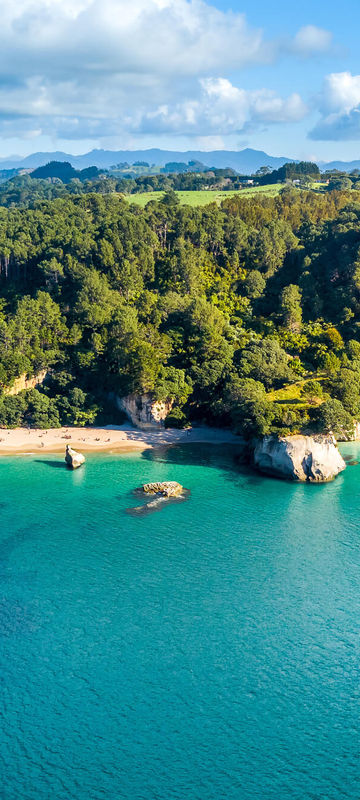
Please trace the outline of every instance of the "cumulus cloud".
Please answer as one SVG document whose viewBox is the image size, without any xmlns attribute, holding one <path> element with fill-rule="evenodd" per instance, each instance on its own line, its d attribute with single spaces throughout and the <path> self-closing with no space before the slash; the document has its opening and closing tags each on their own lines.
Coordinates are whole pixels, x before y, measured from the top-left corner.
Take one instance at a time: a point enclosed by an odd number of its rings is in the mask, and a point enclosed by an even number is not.
<svg viewBox="0 0 360 800">
<path fill-rule="evenodd" d="M 148 113 L 140 120 L 138 129 L 142 132 L 179 132 L 183 134 L 201 136 L 201 135 L 219 133 L 225 135 L 246 130 L 249 125 L 298 121 L 306 115 L 307 109 L 300 96 L 295 93 L 284 99 L 272 91 L 264 89 L 253 91 L 247 91 L 233 85 L 229 80 L 222 78 L 207 78 L 200 81 L 200 96 L 196 99 L 189 100 L 173 105 L 162 105 L 154 111 Z"/>
<path fill-rule="evenodd" d="M 300 55 L 305 56 L 324 53 L 330 49 L 332 44 L 332 34 L 326 30 L 313 25 L 307 25 L 299 29 L 292 43 L 292 49 Z"/>
<path fill-rule="evenodd" d="M 353 75 L 349 72 L 343 72 L 329 74 L 325 80 L 321 92 L 316 100 L 321 116 L 320 120 L 309 134 L 310 138 L 316 140 L 355 140 L 360 139 L 360 75 Z"/>
<path fill-rule="evenodd" d="M 246 92 L 222 78 L 216 77 L 255 63 L 269 63 L 286 51 L 306 56 L 326 50 L 331 38 L 327 32 L 312 26 L 300 29 L 294 40 L 287 42 L 267 42 L 261 30 L 249 26 L 243 14 L 217 9 L 203 0 L 64 0 L 2 0 L 0 35 L 0 135 L 5 136 L 30 136 L 34 130 L 56 138 L 76 139 L 113 137 L 127 132 L 164 130 L 193 133 L 197 131 L 221 134 L 227 131 L 242 130 L 249 122 L 253 124 L 300 119 L 306 111 L 298 94 L 282 99 L 269 90 Z"/>
<path fill-rule="evenodd" d="M 38 123 L 38 129 L 42 134 L 67 140 L 115 137 L 125 133 L 150 135 L 171 134 L 201 137 L 229 135 L 264 125 L 299 121 L 307 114 L 307 108 L 296 92 L 284 99 L 268 88 L 250 91 L 235 86 L 226 78 L 203 78 L 191 87 L 191 95 L 176 102 L 170 101 L 148 106 L 140 97 L 135 105 L 129 106 L 123 87 L 118 85 L 113 88 L 113 96 L 122 97 L 121 105 L 109 102 L 108 92 L 106 105 L 96 102 L 97 115 L 92 112 L 91 99 L 95 100 L 93 91 L 83 103 L 77 91 L 71 91 L 71 87 L 61 85 L 49 100 L 46 89 L 39 91 L 35 101 L 24 102 L 22 112 L 16 111 L 17 102 L 7 103 L 7 110 L 0 113 L 0 136 L 11 136 L 14 129 L 23 136 L 33 136 L 34 120 Z M 31 85 L 32 91 L 37 88 L 35 82 Z M 77 113 L 79 107 L 83 112 L 82 116 Z"/>
<path fill-rule="evenodd" d="M 2 23 L 0 31 L 0 46 L 1 66 L 5 73 L 22 73 L 24 64 L 35 74 L 45 74 L 49 77 L 73 77 L 74 66 L 83 74 L 101 73 L 105 79 L 107 73 L 157 73 L 188 74 L 204 73 L 228 66 L 232 68 L 269 58 L 261 30 L 249 27 L 243 14 L 220 11 L 202 0 L 109 0 L 73 0 L 67 3 L 60 0 L 2 0 Z"/>
</svg>

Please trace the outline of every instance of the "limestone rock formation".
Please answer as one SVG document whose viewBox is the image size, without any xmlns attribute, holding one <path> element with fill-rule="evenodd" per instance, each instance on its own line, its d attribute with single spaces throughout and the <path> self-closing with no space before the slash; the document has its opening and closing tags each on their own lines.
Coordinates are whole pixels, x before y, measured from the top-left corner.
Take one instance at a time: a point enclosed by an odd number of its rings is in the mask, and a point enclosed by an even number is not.
<svg viewBox="0 0 360 800">
<path fill-rule="evenodd" d="M 65 461 L 68 467 L 72 469 L 76 469 L 80 467 L 86 460 L 84 455 L 76 451 L 69 445 L 67 445 L 66 448 Z"/>
<path fill-rule="evenodd" d="M 327 435 L 322 434 L 312 436 L 294 435 L 283 437 L 277 437 L 272 435 L 266 436 L 256 442 L 253 451 L 253 461 L 255 466 L 259 471 L 282 478 L 305 482 L 326 482 L 331 480 L 347 467 L 336 445 L 336 441 L 331 434 Z"/>
<path fill-rule="evenodd" d="M 175 481 L 169 481 L 165 482 L 155 482 L 143 485 L 143 491 L 147 494 L 159 494 L 165 497 L 176 497 L 182 494 L 184 490 L 180 484 Z"/>
<path fill-rule="evenodd" d="M 116 402 L 119 409 L 124 411 L 134 426 L 144 430 L 152 429 L 156 430 L 163 427 L 165 419 L 173 405 L 173 401 L 156 401 L 152 394 L 148 393 L 143 395 L 137 394 L 132 394 L 121 398 L 117 398 Z"/>
<path fill-rule="evenodd" d="M 36 388 L 44 383 L 46 379 L 48 374 L 47 370 L 42 370 L 36 375 L 32 377 L 28 378 L 25 372 L 20 376 L 14 380 L 12 386 L 3 389 L 4 394 L 8 396 L 14 396 L 25 390 Z"/>
</svg>

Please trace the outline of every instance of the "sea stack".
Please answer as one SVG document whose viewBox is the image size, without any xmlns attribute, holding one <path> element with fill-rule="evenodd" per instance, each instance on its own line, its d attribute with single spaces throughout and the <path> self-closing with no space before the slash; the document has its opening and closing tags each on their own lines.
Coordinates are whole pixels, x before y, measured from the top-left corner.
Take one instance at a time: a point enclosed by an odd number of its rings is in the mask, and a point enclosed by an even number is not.
<svg viewBox="0 0 360 800">
<path fill-rule="evenodd" d="M 85 461 L 85 456 L 71 448 L 71 446 L 67 444 L 66 448 L 65 461 L 67 465 L 70 469 L 76 469 L 80 467 Z"/>
<path fill-rule="evenodd" d="M 265 436 L 254 444 L 253 457 L 254 466 L 261 472 L 281 478 L 302 482 L 327 482 L 332 480 L 345 469 L 346 465 L 337 447 L 335 438 L 330 434 L 322 434 L 313 436 L 295 435 L 280 437 L 271 435 Z"/>
</svg>

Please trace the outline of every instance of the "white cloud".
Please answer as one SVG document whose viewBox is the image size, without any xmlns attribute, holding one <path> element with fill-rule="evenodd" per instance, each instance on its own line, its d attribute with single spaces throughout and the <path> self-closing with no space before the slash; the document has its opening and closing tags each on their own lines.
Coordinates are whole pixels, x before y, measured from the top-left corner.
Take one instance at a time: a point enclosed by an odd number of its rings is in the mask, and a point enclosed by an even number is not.
<svg viewBox="0 0 360 800">
<path fill-rule="evenodd" d="M 326 30 L 313 25 L 308 25 L 299 29 L 299 30 L 294 38 L 292 46 L 293 50 L 303 56 L 307 56 L 313 54 L 320 54 L 326 52 L 331 48 L 332 42 L 332 34 Z"/>
<path fill-rule="evenodd" d="M 311 139 L 322 140 L 355 140 L 360 139 L 360 75 L 353 75 L 349 72 L 329 74 L 325 80 L 320 94 L 316 99 L 317 105 L 321 114 L 321 118 L 309 135 Z"/>
<path fill-rule="evenodd" d="M 284 99 L 267 89 L 248 91 L 233 85 L 229 80 L 222 78 L 207 78 L 200 80 L 200 94 L 198 98 L 184 101 L 173 105 L 164 104 L 143 116 L 138 122 L 138 130 L 142 132 L 179 132 L 183 134 L 199 136 L 218 134 L 225 135 L 242 131 L 250 125 L 299 121 L 308 112 L 306 107 L 298 94 L 293 94 Z"/>
<path fill-rule="evenodd" d="M 130 132 L 164 130 L 215 135 L 242 129 L 247 125 L 300 119 L 306 111 L 299 96 L 294 94 L 284 100 L 269 90 L 247 92 L 218 77 L 252 64 L 269 63 L 285 52 L 307 57 L 324 51 L 330 43 L 330 34 L 313 26 L 300 29 L 294 40 L 266 42 L 262 30 L 249 26 L 243 14 L 219 10 L 203 0 L 16 0 L 1 0 L 0 53 L 0 136 L 27 136 L 38 130 L 45 136 L 67 139 L 95 139 L 103 142 L 108 137 L 121 137 Z"/>
<path fill-rule="evenodd" d="M 260 30 L 248 26 L 243 14 L 221 11 L 201 0 L 104 0 L 75 0 L 63 3 L 58 0 L 17 0 L 2 0 L 2 22 L 0 32 L 0 52 L 1 66 L 5 73 L 21 73 L 25 62 L 32 72 L 55 77 L 67 75 L 72 78 L 74 64 L 81 73 L 102 74 L 105 79 L 108 73 L 162 73 L 165 67 L 166 73 L 197 74 L 223 68 L 227 65 L 232 68 L 268 58 L 267 48 Z M 12 58 L 5 57 L 12 52 Z"/>
</svg>

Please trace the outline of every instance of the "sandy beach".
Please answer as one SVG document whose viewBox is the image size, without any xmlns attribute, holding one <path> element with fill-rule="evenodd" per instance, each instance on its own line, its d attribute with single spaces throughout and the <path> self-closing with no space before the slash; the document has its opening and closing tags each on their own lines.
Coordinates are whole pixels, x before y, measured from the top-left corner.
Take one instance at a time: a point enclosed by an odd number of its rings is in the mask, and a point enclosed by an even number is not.
<svg viewBox="0 0 360 800">
<path fill-rule="evenodd" d="M 83 452 L 144 450 L 151 447 L 169 446 L 180 443 L 186 443 L 241 444 L 240 438 L 227 430 L 203 427 L 192 428 L 185 430 L 172 430 L 146 431 L 135 429 L 129 423 L 121 426 L 108 426 L 100 428 L 87 427 L 83 428 L 67 427 L 51 429 L 28 429 L 24 428 L 10 429 L 0 429 L 0 455 L 19 454 L 28 454 L 44 452 L 55 453 L 65 451 L 66 443 Z"/>
</svg>

